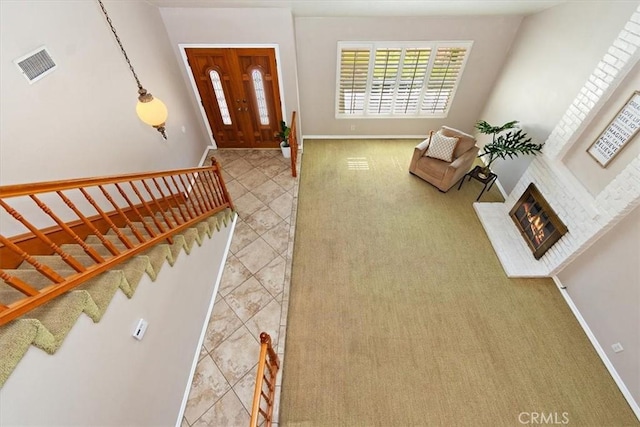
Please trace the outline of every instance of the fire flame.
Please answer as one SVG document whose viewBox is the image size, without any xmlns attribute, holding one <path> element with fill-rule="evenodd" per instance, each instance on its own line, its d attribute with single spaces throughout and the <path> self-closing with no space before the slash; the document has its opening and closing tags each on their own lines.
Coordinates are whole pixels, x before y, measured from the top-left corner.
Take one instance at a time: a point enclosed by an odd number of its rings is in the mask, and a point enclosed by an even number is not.
<svg viewBox="0 0 640 427">
<path fill-rule="evenodd" d="M 524 203 L 525 214 L 528 222 L 529 222 L 529 227 L 532 233 L 535 244 L 538 246 L 544 241 L 545 236 L 544 223 L 540 218 L 540 214 L 534 215 L 530 211 L 532 204 L 528 203 Z"/>
</svg>

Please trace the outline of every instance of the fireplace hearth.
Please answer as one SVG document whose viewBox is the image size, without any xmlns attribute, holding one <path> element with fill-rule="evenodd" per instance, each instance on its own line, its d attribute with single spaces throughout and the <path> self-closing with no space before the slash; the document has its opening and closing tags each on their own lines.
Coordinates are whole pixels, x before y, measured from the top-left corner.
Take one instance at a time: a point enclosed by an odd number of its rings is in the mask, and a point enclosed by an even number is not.
<svg viewBox="0 0 640 427">
<path fill-rule="evenodd" d="M 520 198 L 514 205 L 509 214 L 518 229 L 532 251 L 535 259 L 540 259 L 568 230 L 534 184 L 531 183 Z"/>
</svg>

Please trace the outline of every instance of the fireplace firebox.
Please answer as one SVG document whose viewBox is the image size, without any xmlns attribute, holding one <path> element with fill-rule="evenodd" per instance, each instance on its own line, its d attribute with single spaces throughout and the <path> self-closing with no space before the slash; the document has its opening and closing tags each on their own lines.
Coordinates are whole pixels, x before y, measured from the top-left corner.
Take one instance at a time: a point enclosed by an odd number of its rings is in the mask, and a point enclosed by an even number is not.
<svg viewBox="0 0 640 427">
<path fill-rule="evenodd" d="M 510 216 L 523 237 L 532 251 L 535 259 L 540 259 L 568 230 L 564 223 L 561 221 L 537 188 L 532 182 L 510 211 Z"/>
</svg>

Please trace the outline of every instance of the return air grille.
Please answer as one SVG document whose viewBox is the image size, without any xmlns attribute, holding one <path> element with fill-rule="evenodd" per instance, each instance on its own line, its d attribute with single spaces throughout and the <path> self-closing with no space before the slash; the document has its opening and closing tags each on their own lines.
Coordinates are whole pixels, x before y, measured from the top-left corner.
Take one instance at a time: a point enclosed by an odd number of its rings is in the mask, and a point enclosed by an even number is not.
<svg viewBox="0 0 640 427">
<path fill-rule="evenodd" d="M 57 66 L 51 57 L 47 49 L 43 47 L 22 57 L 17 59 L 14 61 L 20 70 L 30 83 L 33 83 L 37 81 L 54 70 Z"/>
</svg>

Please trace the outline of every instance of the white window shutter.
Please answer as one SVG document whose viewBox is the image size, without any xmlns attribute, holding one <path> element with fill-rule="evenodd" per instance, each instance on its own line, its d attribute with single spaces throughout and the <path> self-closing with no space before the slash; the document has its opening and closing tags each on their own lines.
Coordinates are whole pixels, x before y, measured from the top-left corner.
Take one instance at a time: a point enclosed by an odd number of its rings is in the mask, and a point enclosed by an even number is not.
<svg viewBox="0 0 640 427">
<path fill-rule="evenodd" d="M 338 82 L 336 104 L 336 117 L 422 117 L 437 116 L 444 117 L 448 112 L 461 77 L 472 42 L 420 42 L 392 43 L 376 42 L 368 44 L 359 43 L 339 42 L 339 55 Z"/>
<path fill-rule="evenodd" d="M 367 92 L 367 83 L 369 68 L 370 49 L 366 48 L 342 48 L 340 55 L 340 66 L 338 84 L 338 112 L 348 114 L 364 114 L 365 97 Z"/>
<path fill-rule="evenodd" d="M 376 49 L 372 79 L 369 93 L 368 112 L 374 114 L 389 114 L 392 112 L 396 82 L 398 78 L 400 68 L 402 49 Z"/>
<path fill-rule="evenodd" d="M 425 113 L 446 113 L 449 108 L 459 81 L 467 54 L 467 49 L 459 47 L 439 47 L 435 55 L 435 59 L 429 77 L 423 102 L 420 110 Z"/>
<path fill-rule="evenodd" d="M 396 99 L 393 112 L 396 114 L 417 114 L 418 112 L 421 95 L 429 63 L 431 49 L 406 49 L 401 75 L 398 85 Z"/>
</svg>

